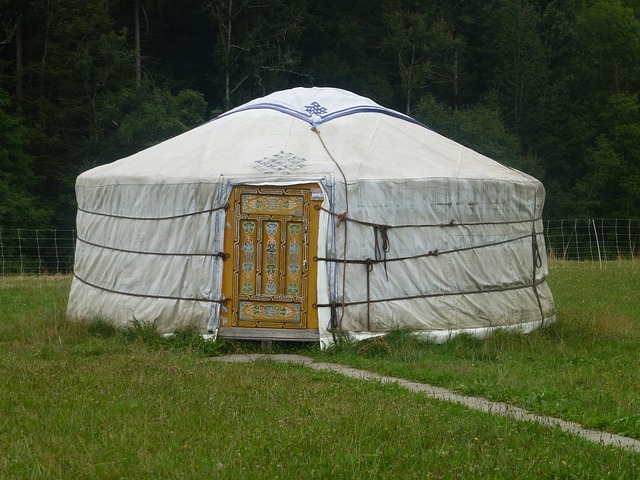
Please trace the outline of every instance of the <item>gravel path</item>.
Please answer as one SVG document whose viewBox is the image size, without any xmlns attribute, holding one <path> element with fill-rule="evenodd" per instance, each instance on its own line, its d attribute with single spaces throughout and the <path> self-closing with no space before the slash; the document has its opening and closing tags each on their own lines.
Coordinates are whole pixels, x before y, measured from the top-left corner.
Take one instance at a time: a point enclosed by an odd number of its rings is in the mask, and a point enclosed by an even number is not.
<svg viewBox="0 0 640 480">
<path fill-rule="evenodd" d="M 300 355 L 278 354 L 237 354 L 212 358 L 217 361 L 244 363 L 261 360 L 266 360 L 289 363 L 301 364 L 313 369 L 331 371 L 356 379 L 375 381 L 383 383 L 395 383 L 412 391 L 420 393 L 439 400 L 458 403 L 472 409 L 513 418 L 520 421 L 536 422 L 548 427 L 556 426 L 564 431 L 603 445 L 609 445 L 640 452 L 640 441 L 631 438 L 605 432 L 587 429 L 576 423 L 532 413 L 526 410 L 503 403 L 490 401 L 484 398 L 461 395 L 444 388 L 383 375 L 338 364 L 323 362 L 315 362 L 312 358 Z"/>
</svg>

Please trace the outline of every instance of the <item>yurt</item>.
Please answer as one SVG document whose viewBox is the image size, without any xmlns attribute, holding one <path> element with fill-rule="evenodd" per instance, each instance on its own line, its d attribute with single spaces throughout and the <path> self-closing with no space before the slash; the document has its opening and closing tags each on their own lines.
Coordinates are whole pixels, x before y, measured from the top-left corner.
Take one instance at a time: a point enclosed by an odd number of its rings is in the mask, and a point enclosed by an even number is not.
<svg viewBox="0 0 640 480">
<path fill-rule="evenodd" d="M 325 346 L 341 338 L 365 338 L 402 328 L 440 341 L 464 331 L 481 337 L 499 327 L 529 331 L 556 319 L 553 298 L 546 281 L 548 271 L 541 218 L 545 197 L 543 185 L 531 176 L 502 165 L 435 132 L 411 118 L 355 94 L 335 88 L 295 88 L 258 98 L 190 131 L 121 160 L 89 170 L 77 177 L 77 241 L 73 281 L 68 306 L 69 318 L 86 321 L 105 320 L 122 327 L 134 322 L 154 324 L 159 332 L 169 333 L 189 328 L 220 338 L 319 342 Z"/>
</svg>

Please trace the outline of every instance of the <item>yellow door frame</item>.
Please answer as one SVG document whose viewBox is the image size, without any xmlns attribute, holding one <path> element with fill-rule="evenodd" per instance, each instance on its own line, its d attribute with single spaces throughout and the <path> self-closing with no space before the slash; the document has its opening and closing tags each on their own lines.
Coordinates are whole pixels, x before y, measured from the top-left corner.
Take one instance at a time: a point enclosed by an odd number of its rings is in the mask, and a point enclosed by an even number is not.
<svg viewBox="0 0 640 480">
<path fill-rule="evenodd" d="M 318 184 L 309 183 L 289 186 L 264 186 L 236 185 L 231 192 L 225 223 L 224 250 L 230 257 L 224 262 L 222 292 L 227 301 L 221 310 L 219 335 L 241 338 L 310 339 L 309 334 L 318 330 L 317 297 L 317 256 L 319 221 L 319 207 L 322 203 L 322 191 Z M 280 253 L 278 260 L 279 292 L 266 287 L 264 258 L 260 257 L 267 234 L 264 228 L 269 222 L 274 229 L 276 224 L 289 226 L 289 232 L 296 233 L 300 229 L 298 224 L 302 223 L 301 234 L 295 238 L 284 231 L 277 246 Z M 290 242 L 302 239 L 306 246 L 301 249 L 302 258 L 299 263 L 303 270 L 302 283 L 302 295 L 288 294 L 283 290 L 288 279 L 285 264 L 291 251 Z M 242 268 L 243 246 L 250 250 L 254 247 L 257 257 L 252 260 L 256 270 L 248 283 Z M 267 241 L 277 243 L 270 235 Z M 299 313 L 298 322 L 293 318 Z M 295 335 L 303 330 L 308 332 Z"/>
</svg>

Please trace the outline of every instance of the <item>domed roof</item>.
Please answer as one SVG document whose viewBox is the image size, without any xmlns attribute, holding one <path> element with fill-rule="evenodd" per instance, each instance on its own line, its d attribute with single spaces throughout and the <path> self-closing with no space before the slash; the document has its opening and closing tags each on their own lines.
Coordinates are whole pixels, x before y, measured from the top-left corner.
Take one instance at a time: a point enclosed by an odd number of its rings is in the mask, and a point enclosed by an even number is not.
<svg viewBox="0 0 640 480">
<path fill-rule="evenodd" d="M 332 175 L 343 175 L 349 183 L 362 180 L 421 178 L 459 178 L 503 180 L 528 183 L 537 181 L 529 176 L 500 164 L 434 132 L 410 117 L 379 105 L 371 100 L 341 89 L 317 88 L 296 88 L 271 94 L 244 104 L 197 128 L 119 161 L 89 171 L 79 177 L 78 184 L 111 183 L 115 177 L 119 183 L 200 182 L 221 176 L 234 178 L 258 177 L 265 181 L 276 178 L 304 179 L 311 180 Z"/>
</svg>

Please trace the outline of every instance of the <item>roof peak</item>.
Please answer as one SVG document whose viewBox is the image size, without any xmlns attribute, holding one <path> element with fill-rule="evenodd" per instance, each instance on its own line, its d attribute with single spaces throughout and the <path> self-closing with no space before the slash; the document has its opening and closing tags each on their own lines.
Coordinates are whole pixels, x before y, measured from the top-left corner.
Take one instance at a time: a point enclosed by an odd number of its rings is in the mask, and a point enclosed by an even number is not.
<svg viewBox="0 0 640 480">
<path fill-rule="evenodd" d="M 222 114 L 218 118 L 224 117 L 243 111 L 261 109 L 273 110 L 293 116 L 314 126 L 320 125 L 336 118 L 359 113 L 372 112 L 379 113 L 402 119 L 412 123 L 422 125 L 421 123 L 410 117 L 394 110 L 382 106 L 370 99 L 339 88 L 327 87 L 299 87 L 291 89 L 279 91 L 251 101 Z"/>
</svg>

